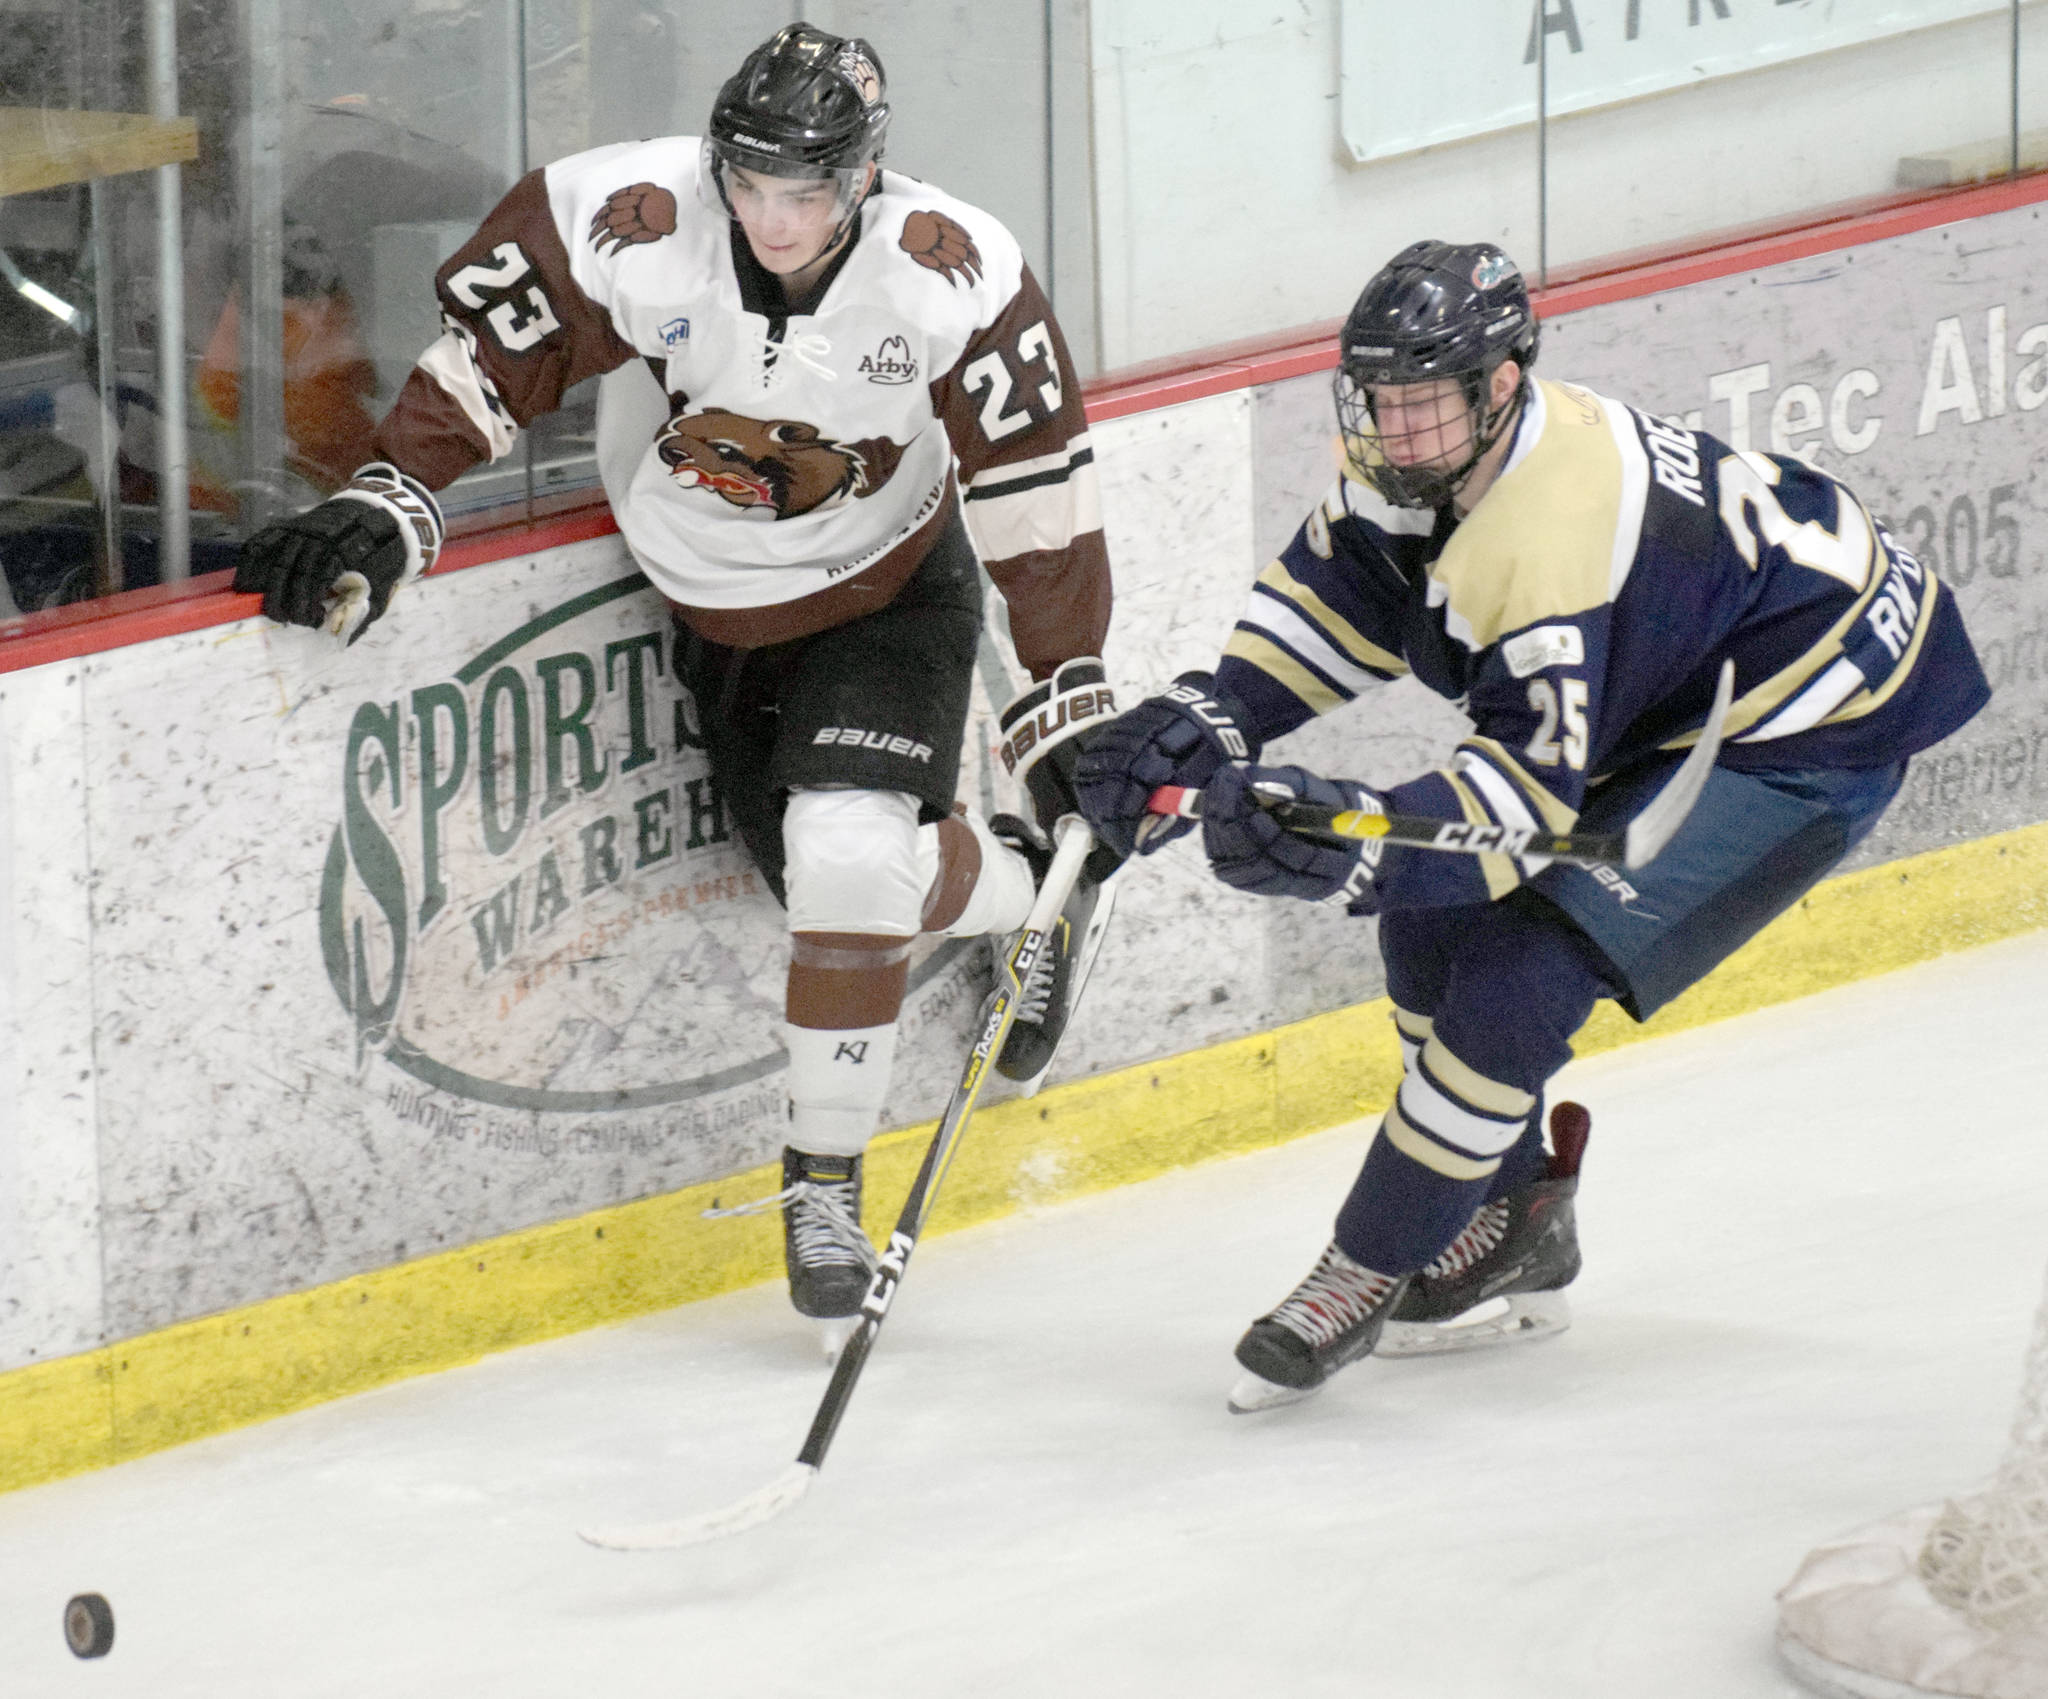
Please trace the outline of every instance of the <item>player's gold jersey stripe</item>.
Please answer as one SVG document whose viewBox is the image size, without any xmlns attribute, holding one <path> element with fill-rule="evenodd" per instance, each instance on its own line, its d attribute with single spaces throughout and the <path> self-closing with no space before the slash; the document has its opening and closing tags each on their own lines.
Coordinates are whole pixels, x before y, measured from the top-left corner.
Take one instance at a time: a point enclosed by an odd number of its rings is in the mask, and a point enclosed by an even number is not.
<svg viewBox="0 0 2048 1699">
<path fill-rule="evenodd" d="M 1347 700 L 1277 645 L 1254 632 L 1239 629 L 1233 631 L 1224 652 L 1245 661 L 1276 680 L 1320 716 Z"/>
<path fill-rule="evenodd" d="M 1568 833 L 1577 821 L 1578 813 L 1548 790 L 1497 740 L 1470 735 L 1460 743 L 1459 748 L 1476 750 L 1522 794 L 1550 832 Z"/>
<path fill-rule="evenodd" d="M 1497 899 L 1518 886 L 1522 880 L 1510 856 L 1496 852 L 1486 852 L 1475 857 L 1487 885 L 1489 900 Z M 1487 825 L 1496 824 L 1476 793 L 1462 777 L 1454 772 L 1441 768 L 1436 770 L 1449 784 L 1467 821 L 1474 824 Z"/>
<path fill-rule="evenodd" d="M 1922 596 L 1918 622 L 1905 650 L 1877 691 L 1862 690 L 1853 695 L 1840 707 L 1820 721 L 1821 725 L 1835 724 L 1861 717 L 1883 706 L 1903 685 L 1914 671 L 1920 651 L 1933 622 L 1936 601 L 1943 587 L 1930 570 L 1925 577 L 1926 592 Z"/>
<path fill-rule="evenodd" d="M 1771 717 L 1780 707 L 1844 654 L 1843 638 L 1865 616 L 1888 575 L 1888 559 L 1880 548 L 1868 583 L 1825 635 L 1789 665 L 1745 691 L 1732 702 L 1724 721 L 1724 737 L 1732 743 Z M 1674 751 L 1691 748 L 1699 738 L 1696 730 L 1662 744 L 1663 750 Z M 1893 688 L 1909 669 L 1903 661 L 1887 682 Z M 1838 500 L 1855 502 L 1854 495 L 1837 482 Z M 1841 709 L 1819 723 L 1854 716 Z"/>
<path fill-rule="evenodd" d="M 1282 561 L 1274 560 L 1260 575 L 1260 582 L 1286 599 L 1296 604 L 1324 635 L 1361 665 L 1404 676 L 1410 669 L 1402 657 L 1370 641 L 1328 606 L 1314 590 L 1293 577 Z"/>
</svg>

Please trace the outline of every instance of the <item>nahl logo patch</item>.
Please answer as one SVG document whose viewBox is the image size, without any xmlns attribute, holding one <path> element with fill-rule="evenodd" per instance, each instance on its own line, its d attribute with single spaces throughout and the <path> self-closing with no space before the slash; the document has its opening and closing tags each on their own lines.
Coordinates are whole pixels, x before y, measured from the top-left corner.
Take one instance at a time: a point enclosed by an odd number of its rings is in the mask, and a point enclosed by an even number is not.
<svg viewBox="0 0 2048 1699">
<path fill-rule="evenodd" d="M 917 378 L 917 366 L 905 338 L 894 334 L 884 339 L 874 354 L 863 356 L 857 369 L 871 383 L 887 385 L 902 385 L 912 383 Z"/>
</svg>

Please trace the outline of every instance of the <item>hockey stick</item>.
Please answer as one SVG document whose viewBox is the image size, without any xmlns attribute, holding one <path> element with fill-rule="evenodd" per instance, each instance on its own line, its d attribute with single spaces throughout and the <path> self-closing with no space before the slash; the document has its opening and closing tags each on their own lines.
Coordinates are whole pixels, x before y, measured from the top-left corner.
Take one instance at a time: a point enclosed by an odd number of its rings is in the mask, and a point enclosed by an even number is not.
<svg viewBox="0 0 2048 1699">
<path fill-rule="evenodd" d="M 1718 755 L 1725 717 L 1733 692 L 1734 663 L 1724 660 L 1712 706 L 1693 749 L 1655 798 L 1631 820 L 1625 831 L 1549 833 L 1538 829 L 1331 808 L 1297 800 L 1289 793 L 1258 796 L 1258 801 L 1292 832 L 1329 842 L 1373 839 L 1453 853 L 1537 855 L 1585 867 L 1616 866 L 1637 870 L 1659 854 L 1692 810 Z M 1165 785 L 1154 791 L 1149 805 L 1153 814 L 1200 818 L 1200 791 Z"/>
<path fill-rule="evenodd" d="M 830 1381 L 795 1462 L 761 1489 L 720 1509 L 672 1522 L 579 1532 L 590 1545 L 617 1551 L 667 1550 L 703 1543 L 752 1528 L 782 1513 L 803 1498 L 815 1480 L 917 1243 L 989 1072 L 1013 1024 L 1025 982 L 1080 875 L 1094 838 L 1076 815 L 1059 822 L 1056 853 L 1020 935 L 1000 964 L 998 983 L 983 1006 L 980 1030 L 960 1079 L 925 1154 L 863 1300 L 858 1323 L 842 1348 Z"/>
</svg>

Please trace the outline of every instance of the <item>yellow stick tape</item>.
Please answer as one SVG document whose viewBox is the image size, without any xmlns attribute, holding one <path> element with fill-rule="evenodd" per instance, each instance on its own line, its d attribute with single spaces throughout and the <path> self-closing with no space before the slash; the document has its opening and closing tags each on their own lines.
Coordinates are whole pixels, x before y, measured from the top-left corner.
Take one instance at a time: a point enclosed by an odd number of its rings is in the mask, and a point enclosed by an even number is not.
<svg viewBox="0 0 2048 1699">
<path fill-rule="evenodd" d="M 488 1354 L 780 1277 L 780 1226 L 773 1216 L 704 1221 L 703 1208 L 775 1190 L 780 1167 L 766 1168 L 519 1232 L 0 1375 L 0 1491 L 56 1479 Z M 941 1232 L 1300 1136 L 1384 1109 L 1400 1080 L 1400 1051 L 1382 998 L 1207 1049 L 1073 1083 L 978 1111 L 943 1191 L 931 1227 Z M 1605 1003 L 1577 1038 L 1578 1055 L 1695 1026 L 2048 924 L 2048 822 L 1825 882 L 1701 984 L 1641 1027 Z M 868 1168 L 869 1227 L 886 1231 L 933 1130 L 930 1124 L 886 1134 L 872 1145 Z"/>
</svg>

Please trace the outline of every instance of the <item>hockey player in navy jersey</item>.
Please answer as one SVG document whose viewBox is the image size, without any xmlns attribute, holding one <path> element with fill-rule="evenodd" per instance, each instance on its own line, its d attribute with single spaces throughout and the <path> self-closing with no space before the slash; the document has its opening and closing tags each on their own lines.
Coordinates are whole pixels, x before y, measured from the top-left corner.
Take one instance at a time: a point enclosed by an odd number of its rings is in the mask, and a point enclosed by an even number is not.
<svg viewBox="0 0 2048 1699">
<path fill-rule="evenodd" d="M 1313 1272 L 1238 1344 L 1237 1410 L 1294 1401 L 1371 1350 L 1445 1348 L 1462 1337 L 1439 1326 L 1488 1300 L 1508 1299 L 1476 1337 L 1562 1326 L 1561 1289 L 1579 1270 L 1571 1201 L 1588 1122 L 1576 1105 L 1559 1104 L 1544 1148 L 1544 1091 L 1599 996 L 1644 1020 L 1798 899 L 1865 836 L 1900 787 L 1908 757 L 1954 732 L 1989 694 L 1951 595 L 1833 476 L 1796 458 L 1742 450 L 1570 383 L 1532 377 L 1540 331 L 1518 268 L 1494 245 L 1418 242 L 1370 279 L 1343 327 L 1334 398 L 1347 463 L 1323 502 L 1259 579 L 1213 673 L 1191 673 L 1090 737 L 1078 767 L 1081 802 L 1100 835 L 1126 852 L 1154 850 L 1193 823 L 1148 812 L 1160 786 L 1200 788 L 1202 841 L 1216 876 L 1239 889 L 1375 913 L 1406 1071 Z M 1660 855 L 1636 871 L 1301 836 L 1282 828 L 1261 797 L 1555 832 L 1621 830 L 1659 791 L 1699 732 L 1724 660 L 1736 670 L 1722 750 L 1693 809 Z M 1265 744 L 1406 673 L 1463 707 L 1473 729 L 1438 768 L 1385 789 L 1258 762 Z"/>
<path fill-rule="evenodd" d="M 247 542 L 235 580 L 273 618 L 355 636 L 433 561 L 443 530 L 433 491 L 512 450 L 520 429 L 601 373 L 597 452 L 605 490 L 632 556 L 675 609 L 677 676 L 694 692 L 719 794 L 758 866 L 787 907 L 792 949 L 785 1003 L 790 1119 L 781 1193 L 791 1296 L 800 1312 L 831 1321 L 856 1315 L 874 1254 L 859 1224 L 862 1154 L 886 1097 L 913 939 L 1006 932 L 1021 926 L 1050 855 L 1033 826 L 954 804 L 982 607 L 976 552 L 1007 600 L 1016 652 L 1035 682 L 1001 716 L 1042 826 L 1069 810 L 1070 735 L 1112 710 L 1098 656 L 1110 617 L 1110 581 L 1079 383 L 1051 309 L 1010 232 L 984 212 L 878 165 L 890 117 L 881 63 L 867 43 L 793 23 L 750 54 L 717 95 L 706 134 L 595 148 L 527 175 L 436 275 L 446 333 L 424 353 L 374 439 L 379 458 L 337 496 Z M 1048 1067 L 1108 902 L 1087 879 L 1066 907 L 997 1068 L 1027 1081 Z"/>
</svg>

